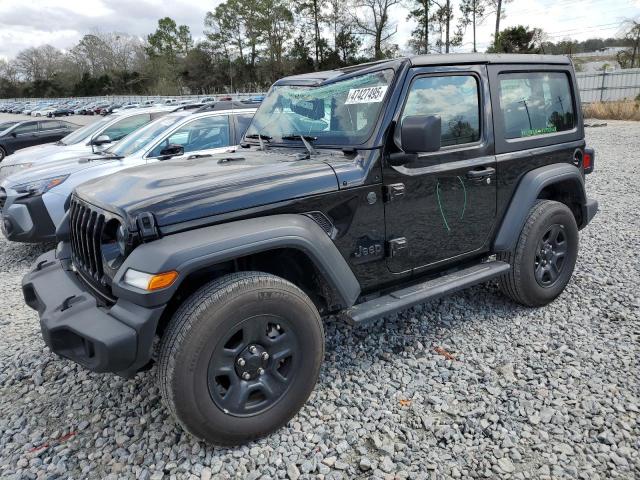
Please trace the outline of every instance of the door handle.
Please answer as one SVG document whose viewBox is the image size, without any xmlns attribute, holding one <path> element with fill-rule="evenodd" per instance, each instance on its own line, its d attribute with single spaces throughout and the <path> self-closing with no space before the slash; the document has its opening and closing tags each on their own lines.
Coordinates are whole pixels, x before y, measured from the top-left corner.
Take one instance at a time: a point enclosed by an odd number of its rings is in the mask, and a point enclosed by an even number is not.
<svg viewBox="0 0 640 480">
<path fill-rule="evenodd" d="M 481 179 L 495 174 L 495 168 L 491 167 L 482 167 L 477 169 L 471 170 L 467 172 L 466 177 L 473 180 L 477 179 Z"/>
</svg>

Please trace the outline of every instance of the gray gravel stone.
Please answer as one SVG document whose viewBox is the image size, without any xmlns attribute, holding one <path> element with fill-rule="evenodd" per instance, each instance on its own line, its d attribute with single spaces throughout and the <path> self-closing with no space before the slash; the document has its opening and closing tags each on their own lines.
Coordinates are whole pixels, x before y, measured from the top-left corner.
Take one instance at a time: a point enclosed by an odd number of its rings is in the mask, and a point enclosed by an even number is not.
<svg viewBox="0 0 640 480">
<path fill-rule="evenodd" d="M 483 285 L 400 313 L 363 328 L 351 328 L 332 318 L 326 324 L 326 355 L 319 382 L 310 400 L 288 425 L 269 437 L 238 448 L 216 448 L 199 441 L 180 430 L 161 401 L 153 369 L 130 379 L 94 374 L 51 354 L 41 339 L 36 313 L 25 307 L 20 290 L 20 278 L 47 247 L 0 242 L 0 479 L 121 478 L 228 480 L 234 478 L 285 479 L 414 478 L 424 480 L 447 478 L 589 479 L 640 478 L 640 375 L 638 369 L 640 326 L 640 195 L 637 153 L 640 149 L 640 123 L 608 121 L 608 127 L 587 129 L 587 143 L 597 150 L 596 172 L 586 178 L 589 194 L 600 201 L 601 211 L 580 235 L 581 248 L 574 276 L 564 293 L 549 306 L 535 310 L 518 307 L 500 295 L 495 284 Z M 437 346 L 455 355 L 452 362 L 435 351 Z"/>
</svg>

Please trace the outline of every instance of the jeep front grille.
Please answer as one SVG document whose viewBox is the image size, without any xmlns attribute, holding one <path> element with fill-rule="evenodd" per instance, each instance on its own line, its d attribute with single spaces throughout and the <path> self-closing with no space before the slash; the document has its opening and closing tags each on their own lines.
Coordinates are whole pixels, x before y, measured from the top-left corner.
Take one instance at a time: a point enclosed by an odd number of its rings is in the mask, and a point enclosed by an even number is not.
<svg viewBox="0 0 640 480">
<path fill-rule="evenodd" d="M 81 202 L 74 198 L 71 202 L 69 211 L 70 217 L 70 235 L 72 255 L 72 260 L 75 267 L 80 270 L 84 277 L 88 277 L 99 285 L 103 283 L 103 277 L 104 273 L 103 266 L 101 248 L 101 241 L 102 233 L 105 223 L 105 217 L 104 213 L 99 211 L 92 206 Z"/>
</svg>

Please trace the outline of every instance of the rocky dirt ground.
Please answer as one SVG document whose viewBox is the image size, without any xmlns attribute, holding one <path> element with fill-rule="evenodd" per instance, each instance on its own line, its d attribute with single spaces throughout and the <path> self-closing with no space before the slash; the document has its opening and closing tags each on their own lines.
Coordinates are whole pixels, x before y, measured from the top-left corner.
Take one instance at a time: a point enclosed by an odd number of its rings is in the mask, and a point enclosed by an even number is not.
<svg viewBox="0 0 640 480">
<path fill-rule="evenodd" d="M 354 329 L 334 321 L 328 322 L 326 358 L 319 383 L 308 404 L 286 427 L 270 437 L 238 449 L 213 448 L 181 432 L 162 404 L 152 370 L 129 380 L 93 374 L 51 354 L 41 340 L 36 314 L 24 306 L 19 289 L 20 279 L 43 248 L 0 242 L 0 477 L 6 479 L 39 478 L 202 478 L 326 478 L 438 478 L 575 478 L 586 479 L 640 478 L 640 376 L 638 372 L 640 344 L 640 123 L 608 122 L 608 126 L 588 129 L 588 143 L 597 149 L 596 173 L 587 179 L 589 193 L 600 201 L 601 212 L 581 235 L 581 250 L 573 281 L 559 300 L 542 310 L 518 307 L 501 296 L 494 285 L 484 285 L 385 319 L 371 328 Z"/>
</svg>

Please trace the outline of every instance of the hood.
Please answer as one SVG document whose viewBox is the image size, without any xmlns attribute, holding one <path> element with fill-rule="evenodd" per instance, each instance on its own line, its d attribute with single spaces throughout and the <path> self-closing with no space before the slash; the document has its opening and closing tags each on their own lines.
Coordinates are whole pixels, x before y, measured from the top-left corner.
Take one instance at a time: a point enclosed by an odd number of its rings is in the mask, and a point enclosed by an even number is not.
<svg viewBox="0 0 640 480">
<path fill-rule="evenodd" d="M 121 161 L 106 157 L 96 156 L 97 158 L 82 156 L 75 158 L 53 162 L 46 162 L 43 164 L 37 164 L 30 168 L 21 170 L 8 176 L 2 180 L 2 185 L 10 188 L 16 185 L 67 175 L 98 166 L 112 164 Z"/>
<path fill-rule="evenodd" d="M 91 148 L 82 142 L 79 144 L 69 145 L 47 144 L 21 149 L 8 157 L 1 165 L 4 166 L 26 163 L 39 163 L 62 160 L 76 157 L 91 152 Z"/>
<path fill-rule="evenodd" d="M 235 154 L 224 154 L 192 160 L 170 160 L 127 169 L 96 181 L 84 183 L 76 189 L 76 194 L 84 200 L 126 218 L 129 224 L 133 226 L 133 219 L 141 212 L 152 212 L 159 227 L 181 223 L 230 212 L 338 190 L 337 178 L 332 167 L 323 160 L 323 155 L 315 155 L 308 159 L 298 153 L 292 154 L 290 149 L 286 150 L 273 148 L 266 151 L 252 149 L 242 150 Z"/>
</svg>

